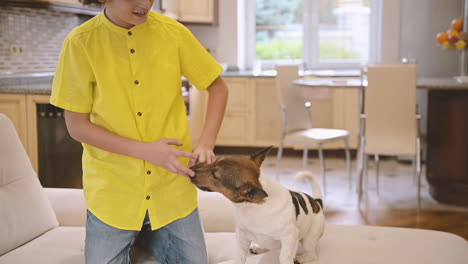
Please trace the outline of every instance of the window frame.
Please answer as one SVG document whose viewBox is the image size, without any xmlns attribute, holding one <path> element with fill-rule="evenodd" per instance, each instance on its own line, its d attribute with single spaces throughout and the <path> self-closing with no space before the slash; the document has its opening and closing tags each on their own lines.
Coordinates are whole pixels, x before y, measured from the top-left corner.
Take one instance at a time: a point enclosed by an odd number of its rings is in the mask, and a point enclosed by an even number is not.
<svg viewBox="0 0 468 264">
<path fill-rule="evenodd" d="M 347 62 L 331 63 L 319 62 L 319 46 L 312 43 L 319 43 L 318 30 L 313 30 L 314 28 L 318 29 L 319 25 L 319 17 L 312 14 L 317 14 L 320 7 L 320 0 L 304 0 L 303 21 L 310 21 L 303 24 L 303 58 L 299 60 L 269 60 L 268 62 L 262 61 L 261 66 L 262 70 L 266 70 L 273 69 L 276 64 L 283 64 L 287 63 L 298 64 L 307 69 L 329 69 L 331 68 L 338 69 L 361 68 L 363 64 L 370 63 L 378 61 L 381 56 L 381 46 L 382 32 L 381 34 L 382 25 L 383 9 L 382 0 L 371 0 L 371 7 L 369 37 L 369 53 L 367 62 Z M 249 1 L 247 0 L 245 4 L 246 18 L 246 66 L 250 69 L 255 69 L 259 67 L 256 57 L 256 0 Z"/>
</svg>

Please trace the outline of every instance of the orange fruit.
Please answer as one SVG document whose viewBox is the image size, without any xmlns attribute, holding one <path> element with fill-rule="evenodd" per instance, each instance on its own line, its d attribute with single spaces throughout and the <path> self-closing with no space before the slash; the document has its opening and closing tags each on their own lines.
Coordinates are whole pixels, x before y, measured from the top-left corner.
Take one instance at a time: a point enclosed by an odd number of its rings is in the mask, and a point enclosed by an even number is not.
<svg viewBox="0 0 468 264">
<path fill-rule="evenodd" d="M 453 19 L 451 22 L 451 29 L 458 32 L 462 32 L 463 30 L 463 19 Z"/>
<path fill-rule="evenodd" d="M 439 44 L 441 44 L 448 40 L 448 34 L 444 32 L 441 32 L 436 35 L 436 39 Z"/>
</svg>

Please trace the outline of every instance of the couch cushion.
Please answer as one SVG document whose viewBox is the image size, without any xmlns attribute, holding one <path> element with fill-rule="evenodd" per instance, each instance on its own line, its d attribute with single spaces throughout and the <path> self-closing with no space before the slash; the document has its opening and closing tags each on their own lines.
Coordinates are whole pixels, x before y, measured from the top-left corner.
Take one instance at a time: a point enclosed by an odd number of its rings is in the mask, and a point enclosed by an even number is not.
<svg viewBox="0 0 468 264">
<path fill-rule="evenodd" d="M 327 225 L 323 237 L 320 241 L 318 250 L 320 259 L 320 263 L 356 263 L 365 264 L 369 263 L 392 264 L 398 263 L 403 264 L 413 264 L 417 263 L 432 264 L 446 263 L 457 264 L 467 263 L 468 257 L 468 242 L 464 239 L 451 233 L 429 230 L 405 228 L 366 226 L 353 226 Z"/>
<path fill-rule="evenodd" d="M 198 207 L 204 228 L 205 232 L 235 232 L 235 224 L 234 211 L 232 203 L 226 198 L 222 194 L 215 192 L 210 192 L 198 191 Z"/>
<path fill-rule="evenodd" d="M 442 263 L 459 264 L 466 264 L 468 259 L 468 242 L 460 237 L 449 233 L 429 230 L 402 228 L 363 226 L 349 226 L 327 225 L 323 236 L 318 245 L 319 264 L 328 264 L 344 263 L 351 264 L 372 264 L 376 263 L 383 264 L 438 264 Z M 234 264 L 235 249 L 227 250 L 231 247 L 225 245 L 233 241 L 228 235 L 224 239 L 228 242 L 223 242 L 219 239 L 208 242 L 211 250 L 221 249 L 220 256 L 215 256 L 217 261 L 209 263 L 224 264 Z M 249 255 L 246 264 L 278 264 L 279 251 L 277 250 L 258 255 Z"/>
<path fill-rule="evenodd" d="M 4 115 L 0 113 L 0 224 L 0 255 L 1 255 L 33 239 L 58 225 L 56 218 L 47 198 L 42 189 L 37 176 L 32 167 L 29 159 L 17 135 L 15 128 L 9 119 Z"/>
<path fill-rule="evenodd" d="M 0 264 L 19 263 L 51 263 L 84 264 L 84 251 L 85 229 L 84 227 L 57 227 L 47 232 L 41 236 L 22 246 L 0 257 Z"/>
<path fill-rule="evenodd" d="M 344 263 L 355 264 L 365 264 L 369 263 L 390 264 L 400 263 L 405 264 L 437 264 L 441 263 L 460 264 L 465 264 L 468 257 L 468 242 L 462 238 L 448 233 L 435 231 L 399 228 L 359 226 L 345 226 L 327 225 L 323 238 L 319 241 L 319 263 L 326 264 Z M 84 263 L 84 247 L 85 227 L 58 227 L 48 232 L 25 245 L 0 257 L 0 264 L 21 263 L 45 263 L 52 264 L 71 263 Z M 234 264 L 233 260 L 236 256 L 235 245 L 235 233 L 207 233 L 206 237 L 210 264 Z M 278 264 L 279 251 L 275 250 L 258 255 L 249 255 L 246 264 Z M 135 264 L 155 264 L 153 259 L 144 253 L 134 260 Z"/>
</svg>

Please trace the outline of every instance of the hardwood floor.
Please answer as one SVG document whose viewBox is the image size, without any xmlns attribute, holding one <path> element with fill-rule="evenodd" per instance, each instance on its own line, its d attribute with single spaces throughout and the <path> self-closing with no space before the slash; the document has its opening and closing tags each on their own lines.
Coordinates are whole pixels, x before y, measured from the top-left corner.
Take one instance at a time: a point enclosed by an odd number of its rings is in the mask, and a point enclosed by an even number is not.
<svg viewBox="0 0 468 264">
<path fill-rule="evenodd" d="M 414 210 L 365 210 L 361 212 L 357 210 L 355 211 L 339 211 L 325 212 L 327 222 L 332 224 L 355 225 L 368 225 L 379 226 L 400 227 L 424 229 L 443 231 L 455 234 L 468 240 L 468 212 L 442 211 L 423 211 L 419 214 Z"/>
</svg>

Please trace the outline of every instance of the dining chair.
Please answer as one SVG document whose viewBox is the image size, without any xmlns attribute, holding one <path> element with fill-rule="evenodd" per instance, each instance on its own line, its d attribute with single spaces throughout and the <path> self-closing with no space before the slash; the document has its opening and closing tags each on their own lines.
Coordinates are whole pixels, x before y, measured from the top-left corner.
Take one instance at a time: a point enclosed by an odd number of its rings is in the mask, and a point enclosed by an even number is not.
<svg viewBox="0 0 468 264">
<path fill-rule="evenodd" d="M 284 146 L 286 144 L 303 146 L 303 168 L 307 170 L 308 156 L 308 151 L 311 146 L 317 146 L 321 172 L 322 176 L 324 193 L 326 193 L 326 173 L 325 164 L 323 156 L 323 145 L 332 142 L 339 141 L 343 141 L 346 156 L 346 160 L 350 189 L 352 182 L 351 165 L 348 139 L 350 135 L 348 131 L 340 129 L 324 128 L 315 128 L 312 123 L 311 108 L 312 102 L 305 100 L 302 89 L 292 83 L 299 78 L 297 65 L 282 65 L 276 67 L 277 74 L 276 79 L 276 88 L 281 109 L 282 126 L 282 130 L 277 157 L 277 177 L 281 166 L 281 162 Z"/>
<path fill-rule="evenodd" d="M 369 156 L 374 156 L 376 167 L 376 176 L 377 192 L 379 189 L 379 156 L 409 156 L 413 158 L 414 176 L 417 180 L 417 204 L 419 213 L 421 205 L 420 191 L 421 187 L 421 148 L 419 132 L 419 123 L 420 117 L 417 111 L 416 98 L 416 66 L 412 64 L 380 64 L 367 66 L 364 74 L 367 79 L 367 85 L 362 86 L 360 126 L 359 133 L 358 166 L 358 203 L 360 207 L 365 188 L 367 192 L 367 168 Z"/>
</svg>

